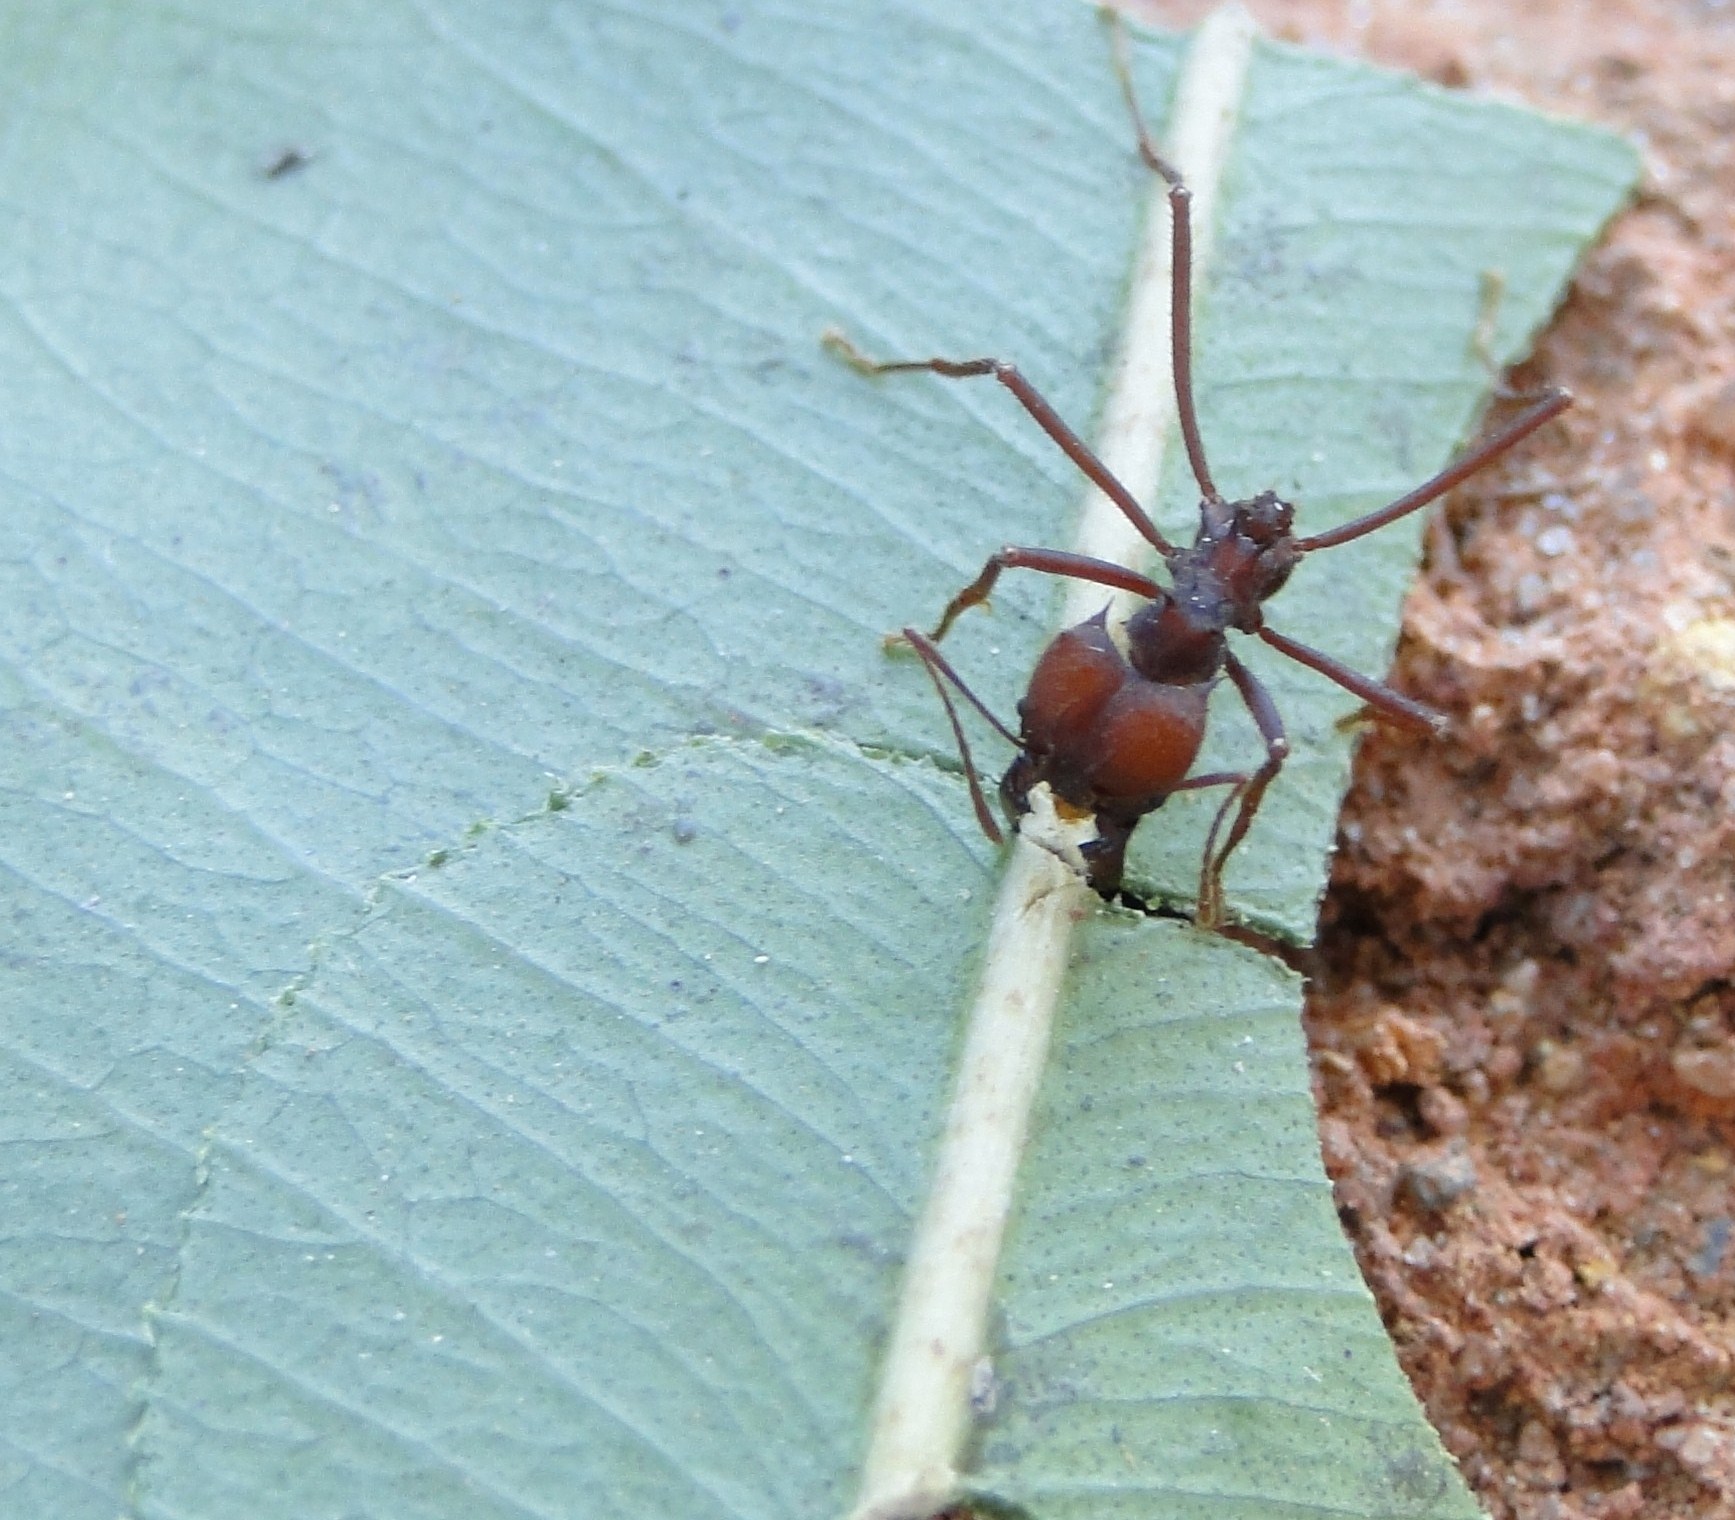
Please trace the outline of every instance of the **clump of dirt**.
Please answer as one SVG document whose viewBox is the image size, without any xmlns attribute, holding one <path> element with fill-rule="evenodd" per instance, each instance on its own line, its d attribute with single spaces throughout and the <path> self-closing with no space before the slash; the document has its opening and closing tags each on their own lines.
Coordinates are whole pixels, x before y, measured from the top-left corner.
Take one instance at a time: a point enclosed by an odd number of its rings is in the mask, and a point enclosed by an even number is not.
<svg viewBox="0 0 1735 1520">
<path fill-rule="evenodd" d="M 1645 150 L 1646 189 L 1583 269 L 1566 308 L 1517 385 L 1569 384 L 1579 405 L 1510 460 L 1455 495 L 1435 528 L 1427 579 L 1411 598 L 1395 684 L 1454 715 L 1455 735 L 1441 744 L 1370 738 L 1346 813 L 1309 1017 L 1325 1154 L 1345 1223 L 1414 1384 L 1478 1495 L 1498 1520 L 1735 1518 L 1735 150 L 1735 4 L 1730 0 L 1439 0 L 1274 0 L 1253 6 L 1268 30 L 1622 128 Z M 1145 6 L 1161 24 L 1190 24 L 1201 5 Z"/>
</svg>

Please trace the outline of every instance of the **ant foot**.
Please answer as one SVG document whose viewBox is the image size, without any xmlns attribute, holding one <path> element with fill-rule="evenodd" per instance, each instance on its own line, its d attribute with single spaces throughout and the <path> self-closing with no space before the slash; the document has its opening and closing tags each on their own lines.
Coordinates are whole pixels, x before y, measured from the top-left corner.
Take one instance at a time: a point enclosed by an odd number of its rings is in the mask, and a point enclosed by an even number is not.
<svg viewBox="0 0 1735 1520">
<path fill-rule="evenodd" d="M 822 333 L 820 338 L 821 346 L 841 359 L 857 372 L 870 377 L 880 374 L 885 367 L 870 358 L 837 326 L 829 326 Z"/>
</svg>

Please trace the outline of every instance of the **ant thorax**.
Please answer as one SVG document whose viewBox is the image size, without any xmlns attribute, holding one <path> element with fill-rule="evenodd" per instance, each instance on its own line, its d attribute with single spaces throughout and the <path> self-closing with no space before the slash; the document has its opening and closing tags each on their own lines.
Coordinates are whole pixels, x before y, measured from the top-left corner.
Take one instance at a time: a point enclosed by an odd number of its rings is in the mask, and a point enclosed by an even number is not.
<svg viewBox="0 0 1735 1520">
<path fill-rule="evenodd" d="M 1217 576 L 1209 565 L 1195 560 L 1189 551 L 1182 551 L 1172 563 L 1173 584 L 1134 612 L 1124 625 L 1125 651 L 1130 663 L 1143 679 L 1165 685 L 1191 685 L 1215 680 L 1223 668 L 1228 607 Z"/>
</svg>

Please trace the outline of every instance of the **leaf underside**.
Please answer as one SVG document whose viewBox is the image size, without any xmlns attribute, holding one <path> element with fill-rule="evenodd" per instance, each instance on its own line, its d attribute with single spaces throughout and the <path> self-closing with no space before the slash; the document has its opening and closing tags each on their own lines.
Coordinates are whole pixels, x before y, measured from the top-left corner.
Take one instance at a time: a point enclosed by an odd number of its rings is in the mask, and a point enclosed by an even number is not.
<svg viewBox="0 0 1735 1520">
<path fill-rule="evenodd" d="M 11 1160 L 3 1280 L 4 1509 L 34 1516 L 819 1516 L 849 1506 L 876 1361 L 939 1117 L 994 877 L 928 687 L 878 636 L 933 613 L 999 542 L 1064 543 L 1077 482 L 995 387 L 861 381 L 818 349 L 830 323 L 885 351 L 1014 357 L 1068 417 L 1088 422 L 1146 192 L 1089 12 L 1044 4 L 338 4 L 315 8 L 33 0 L 0 8 L 0 417 L 0 857 L 7 928 L 0 1033 Z M 1005 1267 L 997 1406 L 972 1481 L 1037 1515 L 1472 1514 L 1399 1374 L 1333 1219 L 1314 1139 L 1293 978 L 1253 953 L 1169 924 L 1107 916 L 1086 930 Z M 1485 270 L 1505 277 L 1495 351 L 1520 352 L 1634 170 L 1618 142 L 1349 66 L 1259 49 L 1201 318 L 1201 408 L 1223 485 L 1293 492 L 1310 527 L 1352 514 L 1427 475 L 1468 430 L 1487 378 L 1470 347 Z M 1304 672 L 1269 669 L 1299 753 L 1230 876 L 1237 910 L 1276 932 L 1307 936 L 1347 761 L 1334 694 Z M 1399 530 L 1321 559 L 1283 595 L 1281 627 L 1375 671 L 1386 661 L 1414 538 Z M 1005 714 L 1044 637 L 1051 587 L 1026 576 L 958 630 L 956 661 Z M 1178 807 L 1141 829 L 1132 872 L 1153 891 L 1185 895 L 1201 819 Z M 1141 45 L 1140 89 L 1161 120 L 1178 44 Z M 1225 709 L 1212 745 L 1245 756 L 1248 731 Z M 1172 470 L 1161 511 L 1185 523 L 1190 492 Z"/>
</svg>

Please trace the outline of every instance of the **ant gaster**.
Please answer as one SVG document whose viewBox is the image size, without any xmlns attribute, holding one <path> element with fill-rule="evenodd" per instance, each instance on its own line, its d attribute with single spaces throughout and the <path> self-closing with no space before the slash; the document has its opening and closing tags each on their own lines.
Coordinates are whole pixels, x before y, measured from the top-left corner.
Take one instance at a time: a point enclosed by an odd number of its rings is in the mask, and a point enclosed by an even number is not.
<svg viewBox="0 0 1735 1520">
<path fill-rule="evenodd" d="M 1405 496 L 1336 528 L 1301 538 L 1293 533 L 1295 507 L 1269 490 L 1243 500 L 1228 501 L 1213 482 L 1199 431 L 1191 381 L 1191 192 L 1149 140 L 1123 64 L 1119 72 L 1144 162 L 1167 182 L 1172 219 L 1172 357 L 1179 429 L 1201 497 L 1199 529 L 1190 547 L 1171 544 L 1135 499 L 1012 364 L 994 358 L 874 362 L 836 331 L 826 333 L 826 344 L 864 374 L 929 371 L 947 378 L 991 376 L 1008 389 L 1031 417 L 1167 563 L 1168 585 L 1117 564 L 1055 549 L 1007 546 L 991 556 L 976 579 L 952 598 L 931 634 L 905 627 L 901 636 L 921 657 L 943 702 L 960 751 L 978 822 L 995 844 L 1004 838 L 988 807 L 948 683 L 1018 750 L 999 787 L 1012 826 L 1031 811 L 1030 791 L 1046 782 L 1061 814 L 1094 818 L 1097 837 L 1081 846 L 1089 884 L 1107 899 L 1119 892 L 1127 844 L 1138 821 L 1178 792 L 1225 784 L 1230 788 L 1205 843 L 1195 922 L 1214 929 L 1223 921 L 1222 873 L 1289 753 L 1283 722 L 1269 693 L 1228 645 L 1228 630 L 1252 635 L 1350 691 L 1380 720 L 1427 734 L 1445 730 L 1445 717 L 1268 626 L 1263 609 L 1305 555 L 1359 538 L 1432 503 L 1567 408 L 1572 398 L 1563 389 L 1546 390 L 1514 421 Z M 1016 567 L 1103 585 L 1145 598 L 1116 640 L 1104 611 L 1056 635 L 1040 658 L 1019 708 L 1020 730 L 1015 734 L 974 694 L 936 647 L 962 611 L 986 601 L 1001 572 Z M 1204 736 L 1209 693 L 1225 674 L 1246 706 L 1265 744 L 1265 761 L 1250 771 L 1190 775 Z"/>
</svg>

